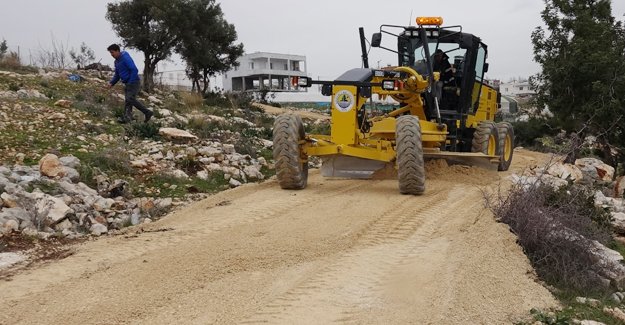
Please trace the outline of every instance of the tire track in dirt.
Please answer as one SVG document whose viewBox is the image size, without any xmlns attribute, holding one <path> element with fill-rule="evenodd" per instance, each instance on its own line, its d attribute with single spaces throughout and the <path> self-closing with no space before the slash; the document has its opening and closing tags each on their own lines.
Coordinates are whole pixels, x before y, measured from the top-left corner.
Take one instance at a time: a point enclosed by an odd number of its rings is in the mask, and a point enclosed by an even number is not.
<svg viewBox="0 0 625 325">
<path fill-rule="evenodd" d="M 536 283 L 526 258 L 505 225 L 498 224 L 484 208 L 480 187 L 494 184 L 502 174 L 456 167 L 428 170 L 427 190 L 421 197 L 398 195 L 397 180 L 335 180 L 322 178 L 318 172 L 311 173 L 308 187 L 302 191 L 282 191 L 274 180 L 219 193 L 152 224 L 140 226 L 147 231 L 174 228 L 170 231 L 133 234 L 136 227 L 127 232 L 128 238 L 117 236 L 86 243 L 76 248 L 76 254 L 15 276 L 12 281 L 0 281 L 0 324 L 30 323 L 113 324 L 170 324 L 174 323 L 223 324 L 267 322 L 272 323 L 316 324 L 333 322 L 366 324 L 443 323 L 511 323 L 534 307 L 541 308 L 553 306 L 554 300 L 543 287 Z M 521 151 L 515 159 L 517 169 L 541 159 L 539 154 Z"/>
<path fill-rule="evenodd" d="M 366 229 L 361 239 L 362 244 L 340 256 L 331 264 L 314 277 L 294 288 L 264 307 L 254 316 L 242 323 L 298 323 L 302 314 L 310 315 L 310 319 L 320 323 L 360 321 L 353 317 L 361 312 L 360 308 L 375 305 L 381 296 L 380 292 L 384 290 L 384 280 L 390 271 L 420 253 L 426 239 L 431 238 L 445 216 L 441 211 L 464 204 L 455 200 L 461 191 L 455 190 L 445 193 L 434 189 L 427 200 L 421 200 L 417 197 L 405 197 L 395 206 L 387 211 L 381 218 Z M 355 306 L 361 306 L 356 310 L 352 310 Z"/>
<path fill-rule="evenodd" d="M 112 265 L 122 263 L 126 260 L 142 256 L 152 251 L 156 251 L 193 241 L 201 237 L 235 227 L 281 216 L 295 206 L 307 205 L 331 197 L 340 196 L 362 186 L 357 182 L 347 183 L 322 181 L 312 182 L 310 191 L 284 191 L 273 181 L 249 187 L 240 191 L 229 191 L 220 193 L 200 203 L 201 208 L 193 207 L 193 217 L 189 219 L 189 207 L 182 209 L 158 223 L 138 226 L 141 230 L 133 232 L 134 228 L 127 233 L 125 241 L 119 241 L 114 238 L 104 238 L 87 253 L 79 251 L 72 257 L 79 266 L 70 271 L 64 266 L 50 268 L 50 277 L 32 277 L 28 282 L 28 287 L 43 287 L 49 284 L 75 275 L 76 271 L 82 268 L 81 278 L 87 278 L 96 273 L 109 269 Z M 20 288 L 14 291 L 5 291 L 6 297 L 19 296 L 28 293 Z M 267 191 L 275 192 L 271 200 L 267 200 L 263 194 L 261 198 L 257 198 L 257 193 L 266 193 Z M 206 215 L 221 215 L 225 218 L 211 218 L 211 222 L 202 222 Z M 313 171 L 311 176 L 318 174 Z M 61 265 L 65 261 L 59 261 Z"/>
</svg>

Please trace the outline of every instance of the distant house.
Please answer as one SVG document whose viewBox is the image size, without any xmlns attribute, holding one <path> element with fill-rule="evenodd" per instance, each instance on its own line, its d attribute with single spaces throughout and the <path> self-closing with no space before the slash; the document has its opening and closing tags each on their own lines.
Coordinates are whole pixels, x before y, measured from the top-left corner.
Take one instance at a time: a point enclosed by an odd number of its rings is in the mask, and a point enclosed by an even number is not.
<svg viewBox="0 0 625 325">
<path fill-rule="evenodd" d="M 510 96 L 515 97 L 524 97 L 528 96 L 535 95 L 535 93 L 532 89 L 528 81 L 514 81 L 506 83 L 501 83 L 499 88 L 502 95 Z"/>
<path fill-rule="evenodd" d="M 254 90 L 267 89 L 273 92 L 290 92 L 305 91 L 308 89 L 298 87 L 292 83 L 292 77 L 302 77 L 307 76 L 306 67 L 306 57 L 301 55 L 295 55 L 264 52 L 256 52 L 242 56 L 238 60 L 239 66 L 223 74 L 223 89 L 226 91 L 250 91 Z"/>
<path fill-rule="evenodd" d="M 192 86 L 192 82 L 187 76 L 185 70 L 172 70 L 170 71 L 156 72 L 154 76 L 154 82 L 159 85 L 165 85 L 177 90 L 191 90 Z"/>
</svg>

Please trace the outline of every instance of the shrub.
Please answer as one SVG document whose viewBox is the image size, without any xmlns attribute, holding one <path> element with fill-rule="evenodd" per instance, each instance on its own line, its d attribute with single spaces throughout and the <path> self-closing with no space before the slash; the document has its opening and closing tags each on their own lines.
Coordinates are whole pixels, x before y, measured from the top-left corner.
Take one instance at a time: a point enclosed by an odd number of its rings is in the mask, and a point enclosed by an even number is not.
<svg viewBox="0 0 625 325">
<path fill-rule="evenodd" d="M 271 101 L 276 97 L 275 93 L 270 91 L 270 89 L 266 88 L 264 88 L 254 92 L 254 96 L 257 101 L 263 104 L 270 104 Z"/>
<path fill-rule="evenodd" d="M 228 100 L 222 93 L 218 92 L 209 92 L 204 95 L 204 102 L 207 106 L 211 106 L 224 107 L 229 105 L 229 101 Z"/>
<path fill-rule="evenodd" d="M 225 95 L 229 102 L 230 102 L 231 108 L 236 109 L 249 109 L 253 107 L 252 104 L 254 97 L 252 93 L 246 92 L 229 92 L 225 94 Z"/>
<path fill-rule="evenodd" d="M 244 155 L 249 155 L 253 158 L 257 158 L 257 149 L 253 142 L 251 138 L 245 137 L 241 137 L 239 140 L 234 143 L 233 144 L 237 153 Z"/>
<path fill-rule="evenodd" d="M 211 138 L 211 133 L 220 128 L 220 123 L 216 121 L 209 120 L 197 117 L 193 117 L 189 119 L 189 120 L 186 126 L 192 133 L 200 138 L 205 139 Z"/>
<path fill-rule="evenodd" d="M 125 113 L 125 108 L 122 106 L 115 106 L 112 111 L 114 117 L 120 119 L 118 118 L 123 118 Z"/>
<path fill-rule="evenodd" d="M 2 60 L 0 60 L 0 68 L 11 70 L 11 71 L 20 70 L 22 67 L 21 61 L 19 56 L 17 52 L 10 51 L 7 55 L 6 55 L 2 57 Z"/>
<path fill-rule="evenodd" d="M 84 94 L 79 92 L 75 94 L 74 97 L 77 101 L 85 101 L 86 98 Z"/>
<path fill-rule="evenodd" d="M 35 189 L 39 189 L 42 192 L 53 196 L 63 194 L 63 190 L 61 188 L 57 183 L 43 179 L 39 179 L 32 182 L 27 185 L 26 191 L 32 193 Z"/>
<path fill-rule="evenodd" d="M 94 177 L 100 174 L 104 173 L 112 175 L 134 175 L 134 170 L 130 164 L 130 157 L 126 149 L 120 146 L 120 147 L 107 148 L 97 152 L 86 153 L 76 152 L 76 156 L 81 160 L 81 166 L 78 170 L 80 174 L 80 180 L 91 187 L 97 187 Z"/>
<path fill-rule="evenodd" d="M 154 123 L 131 123 L 123 125 L 125 136 L 136 138 L 145 139 L 160 139 L 159 130 L 162 125 L 157 122 Z"/>
<path fill-rule="evenodd" d="M 246 125 L 244 127 L 239 128 L 241 135 L 245 138 L 260 138 L 269 140 L 273 138 L 272 128 L 252 128 Z"/>
<path fill-rule="evenodd" d="M 75 107 L 86 112 L 91 116 L 102 119 L 108 117 L 112 115 L 110 110 L 105 106 L 97 104 L 92 104 L 79 102 L 74 104 Z"/>
<path fill-rule="evenodd" d="M 193 110 L 197 110 L 201 107 L 203 103 L 203 99 L 201 95 L 197 93 L 191 92 L 182 92 L 180 94 L 182 102 L 183 102 L 187 109 Z"/>
<path fill-rule="evenodd" d="M 197 174 L 197 172 L 198 172 L 204 169 L 204 168 L 203 164 L 191 157 L 186 157 L 176 162 L 176 167 L 183 171 L 188 175 L 192 176 Z"/>
<path fill-rule="evenodd" d="M 596 263 L 596 257 L 590 250 L 589 241 L 594 240 L 604 244 L 610 244 L 611 240 L 610 215 L 593 205 L 593 193 L 582 187 L 571 185 L 557 190 L 545 185 L 537 185 L 525 189 L 520 185 L 515 185 L 507 196 L 498 197 L 491 206 L 495 215 L 500 221 L 509 225 L 511 229 L 518 237 L 518 241 L 541 278 L 551 284 L 566 290 L 579 290 L 600 291 L 596 278 L 590 276 L 592 268 Z M 574 231 L 588 240 L 582 240 L 572 235 Z"/>
<path fill-rule="evenodd" d="M 526 121 L 512 122 L 514 129 L 516 146 L 521 146 L 541 150 L 545 147 L 537 140 L 547 136 L 555 136 L 560 131 L 549 126 L 549 121 L 542 119 L 532 117 Z"/>
<path fill-rule="evenodd" d="M 321 121 L 317 122 L 319 123 L 305 123 L 305 129 L 307 134 L 309 134 L 330 135 L 331 126 L 329 122 Z"/>
</svg>

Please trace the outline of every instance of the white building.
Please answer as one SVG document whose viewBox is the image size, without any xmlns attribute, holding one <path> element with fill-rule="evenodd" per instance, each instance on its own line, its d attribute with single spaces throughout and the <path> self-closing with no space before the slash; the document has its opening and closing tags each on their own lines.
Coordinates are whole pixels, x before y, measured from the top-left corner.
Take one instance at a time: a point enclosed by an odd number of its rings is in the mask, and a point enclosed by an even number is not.
<svg viewBox="0 0 625 325">
<path fill-rule="evenodd" d="M 522 97 L 531 95 L 535 95 L 535 92 L 532 90 L 528 81 L 514 81 L 506 83 L 500 83 L 500 91 L 502 95 L 511 96 L 515 97 L 516 96 Z"/>
<path fill-rule="evenodd" d="M 301 55 L 296 55 L 261 52 L 255 52 L 255 53 L 244 55 L 237 60 L 239 66 L 227 72 L 223 76 L 223 87 L 225 91 L 242 91 L 251 90 L 268 89 L 274 92 L 297 91 L 306 91 L 307 88 L 300 88 L 292 84 L 291 77 L 300 77 L 307 76 L 306 67 L 306 57 Z"/>
<path fill-rule="evenodd" d="M 161 71 L 155 72 L 154 77 L 154 81 L 156 85 L 160 85 L 167 86 L 172 89 L 177 90 L 191 91 L 192 87 L 192 81 L 188 77 L 185 70 L 168 70 L 166 71 Z M 217 75 L 209 77 L 209 86 L 208 90 L 213 91 L 219 91 L 223 88 L 221 82 L 222 81 L 221 76 Z"/>
<path fill-rule="evenodd" d="M 185 70 L 169 70 L 171 71 L 156 72 L 154 75 L 154 82 L 158 85 L 165 85 L 177 90 L 192 90 L 192 84 L 191 80 L 187 76 Z"/>
</svg>

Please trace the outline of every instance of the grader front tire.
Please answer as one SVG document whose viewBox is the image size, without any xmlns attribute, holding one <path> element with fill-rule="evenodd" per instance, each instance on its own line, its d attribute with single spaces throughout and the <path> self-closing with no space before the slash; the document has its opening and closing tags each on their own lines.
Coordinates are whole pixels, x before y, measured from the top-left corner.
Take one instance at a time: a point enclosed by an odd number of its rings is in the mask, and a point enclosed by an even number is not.
<svg viewBox="0 0 625 325">
<path fill-rule="evenodd" d="M 499 134 L 495 123 L 490 121 L 481 121 L 473 134 L 472 145 L 471 152 L 479 152 L 491 156 L 495 156 L 499 154 Z"/>
<path fill-rule="evenodd" d="M 421 135 L 421 130 L 418 117 L 410 115 L 407 115 L 397 118 L 396 125 L 396 145 L 397 157 L 398 175 L 400 194 L 421 195 L 425 190 L 425 173 Z"/>
<path fill-rule="evenodd" d="M 304 140 L 305 133 L 303 124 L 300 117 L 290 114 L 286 114 L 278 117 L 274 122 L 273 137 L 273 156 L 275 163 L 276 173 L 278 181 L 282 189 L 302 189 L 306 187 L 308 174 L 308 165 L 304 158 L 306 158 L 301 152 L 300 141 Z"/>
<path fill-rule="evenodd" d="M 514 148 L 514 132 L 513 127 L 510 123 L 506 122 L 501 122 L 496 124 L 497 129 L 500 143 L 499 147 L 500 153 L 499 151 L 500 161 L 498 167 L 498 171 L 507 171 L 509 168 L 512 160 Z"/>
</svg>

